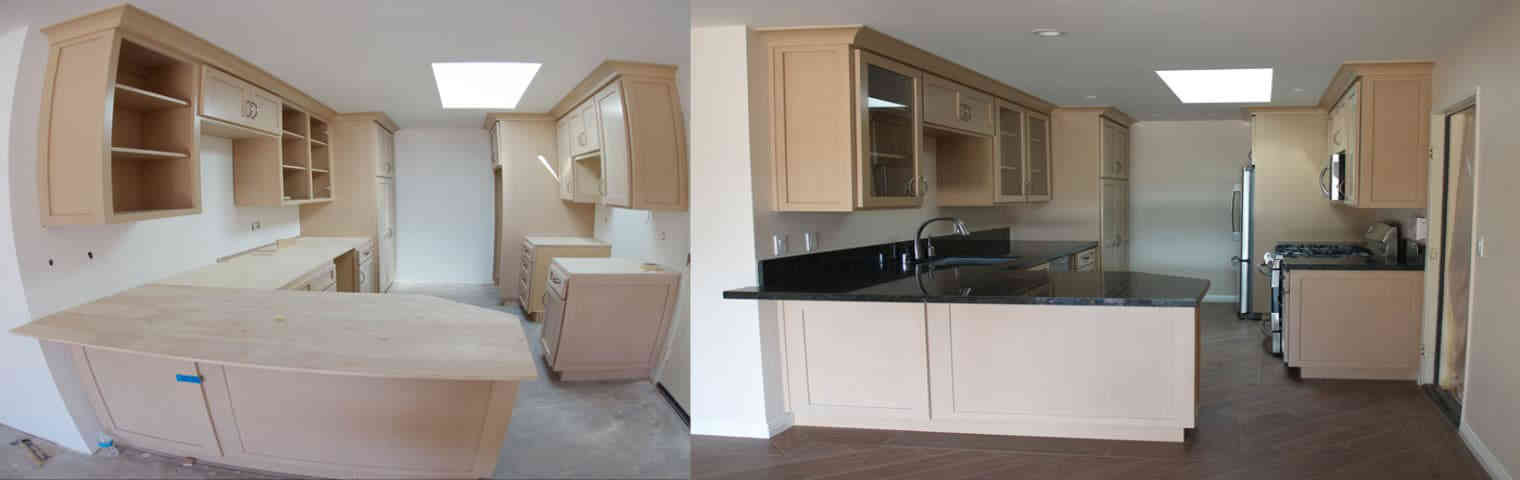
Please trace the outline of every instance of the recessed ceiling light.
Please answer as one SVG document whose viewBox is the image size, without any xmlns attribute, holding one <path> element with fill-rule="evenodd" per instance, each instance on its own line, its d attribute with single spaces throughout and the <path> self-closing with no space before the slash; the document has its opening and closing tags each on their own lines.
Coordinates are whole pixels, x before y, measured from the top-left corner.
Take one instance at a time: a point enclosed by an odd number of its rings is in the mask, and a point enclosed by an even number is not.
<svg viewBox="0 0 1520 480">
<path fill-rule="evenodd" d="M 446 63 L 431 63 L 442 107 L 446 109 L 512 109 L 516 107 L 521 97 L 540 68 L 541 63 L 511 62 L 450 62 Z"/>
<path fill-rule="evenodd" d="M 1042 37 L 1051 38 L 1063 36 L 1065 32 L 1053 29 L 1043 28 L 1036 29 L 1031 32 L 1036 35 Z"/>
<path fill-rule="evenodd" d="M 1084 97 L 1088 100 L 1096 100 L 1098 97 L 1095 95 L 1088 95 Z"/>
<path fill-rule="evenodd" d="M 1271 101 L 1273 69 L 1269 68 L 1252 69 L 1165 70 L 1156 72 L 1182 103 L 1266 103 Z"/>
</svg>

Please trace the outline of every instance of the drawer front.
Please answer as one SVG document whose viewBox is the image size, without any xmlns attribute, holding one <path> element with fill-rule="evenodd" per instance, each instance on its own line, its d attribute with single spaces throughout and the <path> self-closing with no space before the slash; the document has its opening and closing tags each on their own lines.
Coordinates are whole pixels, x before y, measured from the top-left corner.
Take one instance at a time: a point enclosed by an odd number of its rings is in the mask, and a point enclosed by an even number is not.
<svg viewBox="0 0 1520 480">
<path fill-rule="evenodd" d="M 562 298 L 567 297 L 568 275 L 560 266 L 551 264 L 548 275 L 548 283 L 547 288 L 554 291 Z"/>
<path fill-rule="evenodd" d="M 1076 254 L 1076 265 L 1079 267 L 1091 264 L 1091 263 L 1095 262 L 1097 255 L 1096 250 L 1090 249 Z"/>
<path fill-rule="evenodd" d="M 274 133 L 280 133 L 282 128 L 282 102 L 278 97 L 271 93 L 250 85 L 247 89 L 246 102 L 249 110 L 246 122 L 251 127 Z"/>
<path fill-rule="evenodd" d="M 200 105 L 201 115 L 239 124 L 246 124 L 246 106 L 244 100 L 246 84 L 240 80 L 225 73 L 210 67 L 203 66 L 201 81 L 201 100 Z M 275 115 L 281 113 L 277 109 Z"/>
<path fill-rule="evenodd" d="M 994 102 L 992 97 L 970 90 L 962 89 L 958 96 L 958 109 L 957 113 L 962 115 L 960 124 L 961 128 L 977 133 L 988 135 L 993 134 Z"/>
</svg>

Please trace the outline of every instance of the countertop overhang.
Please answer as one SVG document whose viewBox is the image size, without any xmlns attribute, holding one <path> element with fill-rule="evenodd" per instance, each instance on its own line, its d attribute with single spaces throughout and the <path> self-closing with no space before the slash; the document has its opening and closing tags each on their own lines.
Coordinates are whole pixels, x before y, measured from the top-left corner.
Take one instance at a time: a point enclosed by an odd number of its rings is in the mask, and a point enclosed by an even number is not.
<svg viewBox="0 0 1520 480">
<path fill-rule="evenodd" d="M 516 318 L 508 314 L 423 295 L 311 292 L 156 285 L 146 285 L 66 310 L 10 330 L 15 334 L 68 344 L 202 362 L 328 374 L 397 378 L 453 380 L 518 381 L 538 377 L 532 351 Z"/>
<path fill-rule="evenodd" d="M 1206 280 L 1135 272 L 1065 272 L 1019 271 L 997 266 L 964 266 L 921 273 L 858 289 L 839 291 L 750 287 L 725 291 L 722 296 L 727 299 L 881 302 L 961 303 L 1043 305 L 1142 306 L 1147 307 L 1196 307 L 1201 303 L 1211 283 Z"/>
</svg>

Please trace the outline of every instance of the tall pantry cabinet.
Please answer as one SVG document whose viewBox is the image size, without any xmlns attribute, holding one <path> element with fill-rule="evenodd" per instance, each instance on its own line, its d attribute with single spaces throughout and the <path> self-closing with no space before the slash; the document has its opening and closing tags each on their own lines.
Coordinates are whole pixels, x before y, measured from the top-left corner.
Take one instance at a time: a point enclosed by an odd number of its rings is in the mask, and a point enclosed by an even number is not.
<svg viewBox="0 0 1520 480">
<path fill-rule="evenodd" d="M 388 292 L 395 278 L 397 245 L 396 226 L 396 179 L 394 133 L 400 128 L 383 113 L 340 114 L 333 123 L 332 146 L 336 177 L 334 181 L 351 201 L 301 206 L 302 234 L 313 236 L 359 236 L 373 239 L 376 253 L 361 265 L 363 293 Z"/>
</svg>

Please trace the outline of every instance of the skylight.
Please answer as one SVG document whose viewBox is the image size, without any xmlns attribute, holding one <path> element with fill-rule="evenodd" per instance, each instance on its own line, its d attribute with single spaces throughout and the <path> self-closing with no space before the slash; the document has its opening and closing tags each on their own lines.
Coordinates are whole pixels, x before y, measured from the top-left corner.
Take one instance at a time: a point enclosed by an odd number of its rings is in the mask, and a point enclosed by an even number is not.
<svg viewBox="0 0 1520 480">
<path fill-rule="evenodd" d="M 881 108 L 898 109 L 907 108 L 907 106 L 899 103 L 894 102 L 873 97 L 867 97 L 867 108 Z"/>
<path fill-rule="evenodd" d="M 515 109 L 523 94 L 540 68 L 541 63 L 509 62 L 447 62 L 432 64 L 442 106 L 446 109 Z"/>
<path fill-rule="evenodd" d="M 1156 72 L 1182 103 L 1266 103 L 1271 101 L 1273 77 L 1273 69 L 1268 68 L 1252 69 L 1165 70 Z"/>
</svg>

